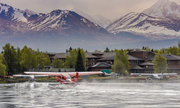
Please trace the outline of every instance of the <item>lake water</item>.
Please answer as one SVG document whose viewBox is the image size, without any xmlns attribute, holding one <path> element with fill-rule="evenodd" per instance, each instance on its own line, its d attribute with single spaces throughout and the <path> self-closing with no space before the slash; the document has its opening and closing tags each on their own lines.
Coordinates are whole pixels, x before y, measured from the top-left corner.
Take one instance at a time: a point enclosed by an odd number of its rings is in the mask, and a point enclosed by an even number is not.
<svg viewBox="0 0 180 108">
<path fill-rule="evenodd" d="M 36 82 L 32 83 L 27 82 L 23 83 L 0 84 L 0 107 L 3 108 L 109 108 L 113 107 L 118 108 L 180 108 L 180 83 L 162 83 L 158 82 L 148 83 L 96 83 L 98 82 L 90 83 L 81 83 L 73 88 L 73 86 L 61 85 L 58 83 L 38 83 Z"/>
</svg>

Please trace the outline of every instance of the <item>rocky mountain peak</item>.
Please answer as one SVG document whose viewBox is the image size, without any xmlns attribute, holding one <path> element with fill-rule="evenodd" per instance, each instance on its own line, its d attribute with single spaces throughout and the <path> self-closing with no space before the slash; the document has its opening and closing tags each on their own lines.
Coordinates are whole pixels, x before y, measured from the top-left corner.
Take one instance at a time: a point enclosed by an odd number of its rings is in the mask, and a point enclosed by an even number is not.
<svg viewBox="0 0 180 108">
<path fill-rule="evenodd" d="M 150 16 L 159 17 L 176 17 L 180 18 L 180 5 L 177 5 L 176 3 L 169 0 L 161 0 L 157 1 L 154 5 L 142 12 L 143 13 L 144 13 Z"/>
<path fill-rule="evenodd" d="M 37 14 L 37 13 L 28 9 L 26 9 L 23 11 L 30 15 L 32 15 Z"/>
</svg>

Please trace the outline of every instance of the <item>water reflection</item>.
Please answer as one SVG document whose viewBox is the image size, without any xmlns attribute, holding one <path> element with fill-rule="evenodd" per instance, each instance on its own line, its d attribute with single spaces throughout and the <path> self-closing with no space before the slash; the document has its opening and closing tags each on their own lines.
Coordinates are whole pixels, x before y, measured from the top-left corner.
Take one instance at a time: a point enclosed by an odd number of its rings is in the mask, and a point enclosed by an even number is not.
<svg viewBox="0 0 180 108">
<path fill-rule="evenodd" d="M 0 84 L 0 107 L 5 108 L 25 108 L 29 107 L 44 108 L 44 107 L 49 108 L 60 108 L 58 107 L 64 108 L 68 107 L 79 108 L 85 107 L 91 108 L 98 107 L 110 107 L 133 108 L 143 108 L 145 107 L 152 108 L 156 107 L 161 108 L 167 107 L 171 108 L 180 107 L 180 102 L 179 104 L 180 96 L 180 88 L 179 83 L 98 83 L 80 84 L 76 87 L 61 85 L 57 83 L 39 83 L 33 82 L 35 83 L 24 82 L 26 83 L 4 84 Z"/>
</svg>

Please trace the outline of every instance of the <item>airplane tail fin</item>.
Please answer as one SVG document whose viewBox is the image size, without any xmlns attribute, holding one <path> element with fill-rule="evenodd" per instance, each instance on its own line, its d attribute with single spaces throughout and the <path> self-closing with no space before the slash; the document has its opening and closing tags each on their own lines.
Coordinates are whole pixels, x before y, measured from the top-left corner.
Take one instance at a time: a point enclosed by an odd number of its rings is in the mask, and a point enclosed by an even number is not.
<svg viewBox="0 0 180 108">
<path fill-rule="evenodd" d="M 78 72 L 77 72 L 73 80 L 73 81 L 77 83 L 78 81 L 78 74 L 79 76 Z"/>
</svg>

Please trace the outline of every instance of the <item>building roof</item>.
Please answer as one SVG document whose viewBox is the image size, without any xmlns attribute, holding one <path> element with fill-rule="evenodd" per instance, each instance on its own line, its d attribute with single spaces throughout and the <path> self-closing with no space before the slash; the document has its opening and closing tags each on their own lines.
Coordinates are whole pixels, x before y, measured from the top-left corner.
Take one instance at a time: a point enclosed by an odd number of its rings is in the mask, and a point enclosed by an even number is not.
<svg viewBox="0 0 180 108">
<path fill-rule="evenodd" d="M 99 61 L 110 61 L 114 60 L 115 56 L 116 55 L 114 55 L 110 57 L 106 57 L 98 60 Z M 140 58 L 139 58 L 129 55 L 128 61 L 129 60 L 144 60 Z"/>
<path fill-rule="evenodd" d="M 143 69 L 143 68 L 137 65 L 136 65 L 133 67 L 129 69 Z"/>
<path fill-rule="evenodd" d="M 129 49 L 128 52 L 146 52 L 153 53 L 156 54 L 154 52 L 146 51 L 148 50 L 136 49 Z"/>
<path fill-rule="evenodd" d="M 103 59 L 98 59 L 98 61 L 113 61 L 115 57 L 115 54 L 114 56 L 102 58 Z"/>
<path fill-rule="evenodd" d="M 113 52 L 105 52 L 103 53 L 85 53 L 87 59 L 88 58 L 98 58 L 98 61 L 113 61 L 115 57 L 115 54 L 117 53 Z M 164 57 L 168 60 L 180 60 L 180 56 L 173 55 L 169 54 L 163 54 Z M 52 54 L 48 54 L 53 56 L 49 57 L 51 58 L 56 58 L 54 57 L 60 58 L 64 58 L 70 53 L 56 53 Z M 129 55 L 129 60 L 145 60 L 137 57 L 135 57 L 131 55 Z M 148 60 L 154 60 L 154 56 L 153 54 L 149 54 L 148 56 Z M 141 50 L 139 51 L 143 51 L 145 50 Z"/>
<path fill-rule="evenodd" d="M 102 56 L 99 57 L 92 54 L 94 53 L 85 53 L 87 59 L 88 58 L 100 58 Z M 101 55 L 100 53 L 99 55 Z"/>
<path fill-rule="evenodd" d="M 86 54 L 86 58 L 109 58 L 110 57 L 115 56 L 116 53 L 114 52 L 105 52 L 103 53 L 84 53 Z M 100 56 L 95 56 L 95 55 L 99 55 Z M 113 60 L 114 60 L 114 59 L 113 58 Z"/>
<path fill-rule="evenodd" d="M 99 62 L 94 65 L 90 67 L 111 67 L 112 65 L 105 62 Z"/>
<path fill-rule="evenodd" d="M 145 62 L 139 65 L 144 66 L 152 66 L 154 64 L 149 62 Z"/>
<path fill-rule="evenodd" d="M 97 53 L 91 52 L 93 53 L 85 53 L 87 59 L 88 58 L 107 58 L 113 56 L 115 57 L 115 52 L 107 52 L 101 53 Z M 53 55 L 53 56 L 49 58 L 56 58 L 54 57 L 60 58 L 64 58 L 68 55 L 70 54 L 68 53 L 53 53 L 55 54 L 50 54 L 48 55 Z M 114 60 L 114 59 L 113 58 L 113 60 Z"/>
<path fill-rule="evenodd" d="M 64 58 L 70 53 L 54 53 L 56 54 L 52 57 L 49 58 L 56 58 L 54 57 L 60 58 Z"/>
<path fill-rule="evenodd" d="M 145 59 L 138 58 L 131 55 L 129 55 L 129 60 L 143 60 Z"/>
<path fill-rule="evenodd" d="M 168 60 L 180 60 L 180 56 L 173 55 L 169 54 L 163 54 L 164 57 Z"/>
</svg>

